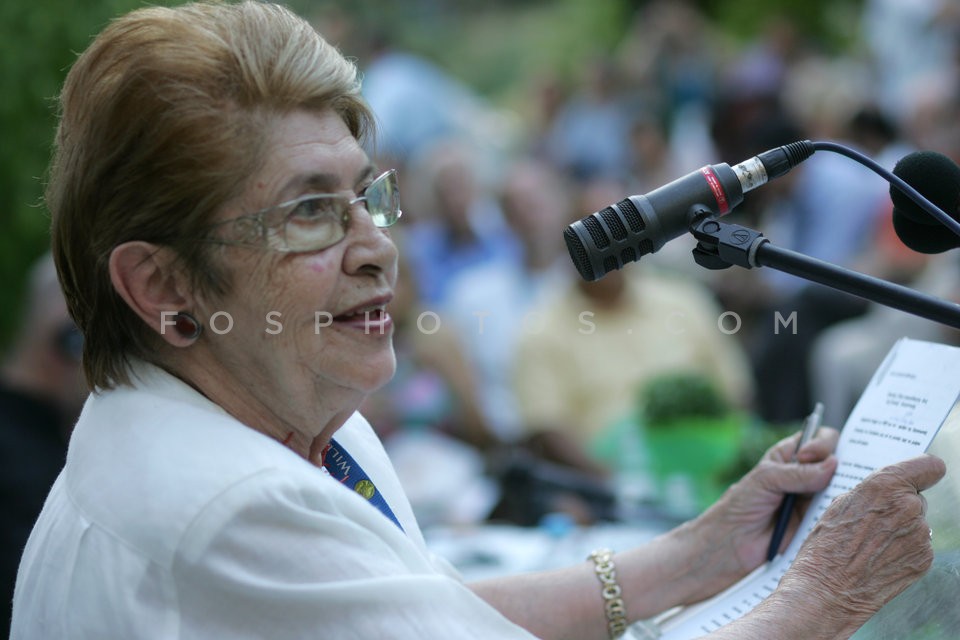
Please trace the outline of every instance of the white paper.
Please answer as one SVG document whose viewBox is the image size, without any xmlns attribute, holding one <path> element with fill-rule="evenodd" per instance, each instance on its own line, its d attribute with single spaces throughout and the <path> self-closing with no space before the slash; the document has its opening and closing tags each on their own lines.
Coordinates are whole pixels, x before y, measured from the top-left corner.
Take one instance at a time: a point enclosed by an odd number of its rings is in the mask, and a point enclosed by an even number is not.
<svg viewBox="0 0 960 640">
<path fill-rule="evenodd" d="M 774 590 L 794 559 L 803 542 L 834 498 L 850 490 L 874 470 L 921 454 L 927 450 L 960 395 L 960 349 L 936 343 L 902 339 L 891 350 L 865 390 L 843 428 L 836 451 L 839 462 L 837 471 L 828 487 L 814 497 L 797 534 L 785 552 L 714 598 L 684 610 L 661 624 L 662 640 L 687 640 L 714 631 L 747 613 Z"/>
</svg>

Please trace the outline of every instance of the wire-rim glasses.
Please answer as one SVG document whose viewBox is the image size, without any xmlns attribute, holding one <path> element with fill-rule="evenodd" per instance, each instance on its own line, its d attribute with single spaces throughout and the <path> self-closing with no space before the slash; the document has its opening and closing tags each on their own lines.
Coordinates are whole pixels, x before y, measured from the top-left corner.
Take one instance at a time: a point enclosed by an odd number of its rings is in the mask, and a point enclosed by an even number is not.
<svg viewBox="0 0 960 640">
<path fill-rule="evenodd" d="M 379 228 L 389 227 L 397 222 L 401 216 L 398 182 L 395 169 L 390 169 L 378 176 L 357 197 L 348 192 L 306 194 L 295 199 L 248 214 L 222 221 L 213 225 L 214 234 L 206 238 L 207 241 L 223 244 L 262 247 L 281 252 L 311 252 L 328 248 L 340 242 L 348 232 L 351 218 L 350 212 L 354 205 L 363 203 L 374 225 Z"/>
</svg>

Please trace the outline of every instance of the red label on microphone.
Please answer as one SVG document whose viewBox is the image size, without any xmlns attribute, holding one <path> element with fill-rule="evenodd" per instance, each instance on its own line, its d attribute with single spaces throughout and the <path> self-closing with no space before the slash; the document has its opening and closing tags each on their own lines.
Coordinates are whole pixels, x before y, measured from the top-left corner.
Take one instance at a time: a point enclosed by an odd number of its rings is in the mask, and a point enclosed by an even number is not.
<svg viewBox="0 0 960 640">
<path fill-rule="evenodd" d="M 709 165 L 700 169 L 701 174 L 703 175 L 712 192 L 719 209 L 721 215 L 728 213 L 730 209 L 728 200 L 724 190 L 717 176 Z"/>
</svg>

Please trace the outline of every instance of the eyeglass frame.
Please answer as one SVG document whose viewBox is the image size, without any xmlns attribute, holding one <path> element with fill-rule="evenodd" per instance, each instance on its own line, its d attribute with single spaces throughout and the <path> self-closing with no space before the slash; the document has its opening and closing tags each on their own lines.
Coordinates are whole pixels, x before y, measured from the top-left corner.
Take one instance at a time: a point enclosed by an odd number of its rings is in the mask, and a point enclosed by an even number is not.
<svg viewBox="0 0 960 640">
<path fill-rule="evenodd" d="M 351 218 L 351 210 L 356 204 L 369 202 L 369 190 L 380 182 L 392 185 L 388 193 L 393 206 L 388 212 L 373 212 L 366 207 L 367 212 L 376 227 L 382 229 L 390 227 L 402 217 L 402 211 L 399 204 L 399 189 L 396 169 L 388 169 L 372 180 L 363 190 L 361 195 L 351 197 L 348 192 L 330 193 L 309 193 L 287 201 L 261 209 L 255 212 L 238 216 L 217 222 L 210 226 L 209 232 L 227 225 L 236 226 L 247 222 L 246 229 L 242 227 L 238 235 L 246 235 L 248 239 L 234 240 L 208 235 L 201 239 L 206 242 L 234 246 L 244 246 L 264 248 L 283 253 L 304 253 L 324 250 L 339 244 L 348 234 Z M 342 234 L 333 242 L 320 246 L 308 248 L 291 248 L 289 242 L 287 228 L 291 215 L 301 203 L 324 199 L 338 199 L 346 204 L 338 221 Z M 280 219 L 269 224 L 265 217 L 276 211 L 284 212 Z M 275 238 L 283 244 L 271 243 L 271 237 Z M 270 234 L 272 229 L 279 229 L 281 233 Z"/>
</svg>

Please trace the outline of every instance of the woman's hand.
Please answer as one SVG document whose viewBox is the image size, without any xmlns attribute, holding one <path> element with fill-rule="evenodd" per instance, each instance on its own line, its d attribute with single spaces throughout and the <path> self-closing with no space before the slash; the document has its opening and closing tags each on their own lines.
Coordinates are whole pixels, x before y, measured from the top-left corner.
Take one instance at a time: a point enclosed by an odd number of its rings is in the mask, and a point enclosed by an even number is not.
<svg viewBox="0 0 960 640">
<path fill-rule="evenodd" d="M 925 455 L 877 470 L 849 492 L 836 498 L 819 519 L 775 591 L 747 615 L 711 634 L 709 638 L 744 640 L 772 638 L 815 640 L 841 640 L 850 637 L 880 608 L 920 577 L 929 567 L 933 558 L 925 512 L 926 502 L 920 492 L 936 483 L 945 473 L 945 464 L 936 457 Z"/>
<path fill-rule="evenodd" d="M 809 502 L 808 495 L 826 488 L 838 463 L 832 453 L 840 435 L 834 428 L 822 427 L 817 436 L 797 451 L 800 433 L 784 439 L 769 449 L 761 460 L 747 475 L 725 492 L 719 501 L 698 518 L 683 526 L 678 532 L 699 551 L 699 586 L 688 602 L 693 602 L 710 596 L 742 577 L 764 561 L 771 538 L 776 514 L 786 492 L 800 494 L 781 548 L 785 547 L 793 537 Z M 792 461 L 796 451 L 796 462 Z"/>
<path fill-rule="evenodd" d="M 925 455 L 877 470 L 850 492 L 838 497 L 821 517 L 781 582 L 780 590 L 784 597 L 796 599 L 793 606 L 817 612 L 818 622 L 828 629 L 847 629 L 852 634 L 879 609 L 923 575 L 931 565 L 933 558 L 930 530 L 925 518 L 926 500 L 920 493 L 940 480 L 946 472 L 943 461 L 933 456 Z"/>
<path fill-rule="evenodd" d="M 928 528 L 924 518 L 925 502 L 919 492 L 936 483 L 945 473 L 943 461 L 931 456 L 923 456 L 878 470 L 850 492 L 837 498 L 821 517 L 776 592 L 749 617 L 766 631 L 771 620 L 785 631 L 792 615 L 806 634 L 796 637 L 835 638 L 839 628 L 851 634 L 871 615 L 925 572 L 932 559 Z M 623 555 L 626 560 L 644 568 L 637 575 L 656 575 L 657 590 L 645 590 L 637 584 L 638 599 L 627 608 L 642 616 L 679 604 L 690 604 L 708 598 L 747 574 L 765 560 L 777 513 L 786 492 L 800 494 L 781 548 L 789 545 L 810 502 L 809 496 L 827 487 L 838 463 L 832 453 L 840 436 L 835 429 L 821 428 L 817 436 L 794 455 L 799 437 L 798 433 L 774 445 L 758 464 L 702 515 L 648 545 L 655 548 L 660 562 L 641 564 L 645 549 Z"/>
</svg>

